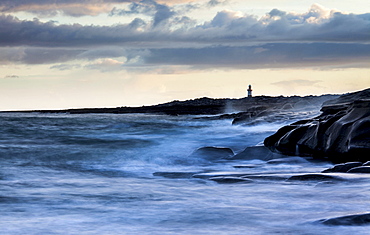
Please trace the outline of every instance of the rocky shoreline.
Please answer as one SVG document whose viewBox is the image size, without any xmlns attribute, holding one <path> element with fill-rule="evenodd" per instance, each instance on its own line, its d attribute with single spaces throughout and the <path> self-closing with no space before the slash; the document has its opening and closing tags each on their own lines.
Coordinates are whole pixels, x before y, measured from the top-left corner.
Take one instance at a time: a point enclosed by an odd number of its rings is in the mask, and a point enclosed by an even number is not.
<svg viewBox="0 0 370 235">
<path fill-rule="evenodd" d="M 344 95 L 336 99 L 325 102 L 321 110 L 322 114 L 315 118 L 299 121 L 287 126 L 284 126 L 271 136 L 265 139 L 264 145 L 272 151 L 287 155 L 309 156 L 326 159 L 336 163 L 355 161 L 363 162 L 370 161 L 370 89 L 358 92 Z"/>
<path fill-rule="evenodd" d="M 281 128 L 274 134 L 265 139 L 264 144 L 270 151 L 259 148 L 258 151 L 252 147 L 234 156 L 234 158 L 253 159 L 254 153 L 259 152 L 259 156 L 265 160 L 270 160 L 282 155 L 318 158 L 338 163 L 358 161 L 363 163 L 370 160 L 370 88 L 362 91 L 346 94 L 341 96 L 335 95 L 307 96 L 303 97 L 297 96 L 286 97 L 282 96 L 277 97 L 265 96 L 247 97 L 239 99 L 213 99 L 204 97 L 192 100 L 176 101 L 150 106 L 106 108 L 91 108 L 56 110 L 44 110 L 22 111 L 26 112 L 53 113 L 86 114 L 102 114 L 106 113 L 115 114 L 140 113 L 174 115 L 202 115 L 195 118 L 210 119 L 231 119 L 233 125 L 254 125 L 260 122 L 271 123 L 277 123 L 281 121 L 286 121 L 287 117 L 295 116 L 294 120 L 301 120 Z M 314 118 L 305 119 L 318 111 L 321 108 L 322 113 Z M 262 152 L 266 153 L 261 157 Z"/>
<path fill-rule="evenodd" d="M 203 98 L 186 101 L 175 101 L 154 106 L 89 109 L 45 110 L 31 112 L 50 113 L 67 113 L 74 114 L 105 113 L 121 114 L 128 113 L 145 113 L 175 115 L 203 115 L 196 118 L 211 119 L 230 119 L 234 125 L 254 125 L 260 123 L 275 123 L 281 120 L 287 121 L 286 117 L 294 114 L 296 119 L 300 120 L 281 128 L 274 134 L 266 138 L 263 146 L 249 146 L 240 152 L 236 153 L 230 148 L 223 146 L 207 146 L 197 149 L 185 159 L 183 164 L 194 161 L 198 164 L 208 166 L 212 162 L 231 166 L 230 171 L 218 171 L 214 168 L 204 168 L 204 170 L 191 169 L 191 171 L 161 171 L 153 172 L 153 177 L 161 177 L 171 179 L 182 179 L 205 180 L 219 184 L 264 184 L 269 185 L 278 183 L 282 185 L 291 184 L 311 185 L 317 187 L 337 186 L 343 184 L 357 184 L 361 186 L 361 182 L 368 182 L 370 170 L 370 129 L 370 88 L 362 91 L 339 96 L 333 95 L 298 97 L 257 97 L 238 99 L 217 99 Z M 370 215 L 365 208 L 355 215 L 353 211 L 343 214 L 331 215 L 326 218 L 319 217 L 310 222 L 330 226 L 370 226 Z M 310 109 L 313 113 L 318 111 L 321 106 L 321 114 L 313 118 L 304 119 L 305 115 Z"/>
</svg>

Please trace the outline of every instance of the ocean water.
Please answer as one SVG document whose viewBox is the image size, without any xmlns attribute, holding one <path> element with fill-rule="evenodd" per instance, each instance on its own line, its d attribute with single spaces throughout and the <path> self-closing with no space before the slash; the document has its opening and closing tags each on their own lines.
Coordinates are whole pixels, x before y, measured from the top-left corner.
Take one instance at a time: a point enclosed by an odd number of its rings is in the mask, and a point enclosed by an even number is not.
<svg viewBox="0 0 370 235">
<path fill-rule="evenodd" d="M 317 220 L 368 212 L 370 200 L 370 182 L 366 176 L 351 176 L 340 182 L 290 181 L 285 177 L 307 173 L 317 173 L 331 166 L 329 162 L 314 162 L 271 164 L 257 160 L 246 161 L 238 160 L 213 160 L 191 157 L 191 153 L 198 148 L 206 146 L 228 147 L 237 153 L 249 146 L 260 145 L 264 138 L 273 133 L 281 126 L 294 120 L 294 115 L 276 123 L 262 122 L 249 126 L 232 126 L 230 120 L 197 119 L 193 116 L 176 116 L 133 114 L 116 115 L 112 114 L 87 114 L 83 115 L 22 113 L 1 113 L 0 121 L 0 234 L 329 234 L 369 234 L 370 226 L 329 226 L 318 223 Z M 250 174 L 250 181 L 242 183 L 223 184 L 210 180 L 208 175 L 224 175 Z M 244 168 L 234 168 L 239 165 L 247 166 Z"/>
</svg>

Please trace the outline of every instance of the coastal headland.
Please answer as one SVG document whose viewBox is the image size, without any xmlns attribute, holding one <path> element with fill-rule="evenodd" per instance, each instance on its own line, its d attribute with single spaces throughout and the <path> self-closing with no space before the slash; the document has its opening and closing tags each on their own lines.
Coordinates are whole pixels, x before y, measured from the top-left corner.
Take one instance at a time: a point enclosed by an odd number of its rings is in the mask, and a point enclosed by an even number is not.
<svg viewBox="0 0 370 235">
<path fill-rule="evenodd" d="M 269 96 L 264 96 L 248 97 L 237 99 L 221 98 L 215 99 L 206 97 L 182 101 L 177 100 L 166 103 L 156 105 L 135 107 L 126 107 L 128 106 L 111 108 L 78 108 L 58 110 L 42 110 L 20 111 L 23 112 L 58 113 L 80 114 L 99 113 L 110 113 L 114 114 L 135 113 L 148 113 L 155 114 L 178 115 L 215 115 L 245 112 L 251 115 L 256 115 L 266 111 L 276 111 L 318 107 L 325 101 L 339 97 L 339 95 L 322 95 L 320 96 L 306 96 L 302 97 L 298 96 L 292 96 L 288 97 L 280 96 L 275 97 Z"/>
<path fill-rule="evenodd" d="M 264 144 L 269 150 L 279 157 L 283 155 L 319 158 L 329 160 L 335 163 L 340 163 L 354 161 L 363 162 L 370 161 L 370 88 L 361 91 L 339 95 L 304 96 L 278 97 L 265 96 L 247 97 L 239 99 L 214 99 L 205 97 L 186 101 L 174 101 L 157 105 L 136 107 L 96 108 L 88 108 L 57 110 L 45 110 L 23 111 L 24 112 L 55 113 L 82 114 L 124 114 L 135 113 L 177 115 L 202 115 L 195 118 L 212 119 L 231 119 L 233 125 L 253 125 L 261 122 L 272 123 L 287 122 L 287 117 L 292 118 L 292 124 L 282 127 L 274 134 L 265 139 Z M 237 159 L 244 158 L 247 154 L 249 159 L 254 150 L 246 149 L 246 151 L 233 156 Z M 262 158 L 272 158 L 270 153 L 264 152 Z"/>
</svg>

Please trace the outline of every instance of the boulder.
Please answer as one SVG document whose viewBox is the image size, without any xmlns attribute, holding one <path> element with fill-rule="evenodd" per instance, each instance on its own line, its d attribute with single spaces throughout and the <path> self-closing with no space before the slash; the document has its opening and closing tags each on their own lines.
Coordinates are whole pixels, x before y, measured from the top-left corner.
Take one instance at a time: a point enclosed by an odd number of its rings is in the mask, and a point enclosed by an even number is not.
<svg viewBox="0 0 370 235">
<path fill-rule="evenodd" d="M 217 177 L 213 177 L 209 179 L 212 180 L 218 183 L 226 184 L 235 183 L 249 183 L 253 182 L 252 180 L 240 177 L 226 176 L 221 176 Z"/>
<path fill-rule="evenodd" d="M 322 174 L 302 174 L 304 175 L 299 175 L 293 176 L 288 179 L 290 181 L 341 181 L 344 179 L 335 176 Z"/>
<path fill-rule="evenodd" d="M 233 125 L 238 124 L 245 123 L 249 121 L 254 120 L 254 119 L 257 115 L 257 113 L 252 111 L 253 112 L 241 112 L 237 114 L 234 118 L 232 122 Z"/>
<path fill-rule="evenodd" d="M 251 174 L 248 172 L 242 172 L 238 171 L 236 172 L 210 172 L 194 174 L 192 177 L 194 178 L 209 179 L 215 177 L 243 177 Z"/>
<path fill-rule="evenodd" d="M 351 173 L 370 173 L 370 166 L 359 166 L 361 167 L 356 167 L 351 169 L 348 171 L 346 172 Z"/>
<path fill-rule="evenodd" d="M 288 155 L 311 156 L 330 160 L 335 163 L 339 163 L 353 161 L 365 162 L 370 160 L 370 88 L 363 91 L 344 95 L 345 99 L 341 96 L 336 100 L 324 103 L 326 105 L 321 108 L 322 114 L 319 116 L 311 119 L 299 121 L 287 126 L 283 127 L 274 134 L 265 139 L 264 145 L 272 151 Z M 344 100 L 348 100 L 352 102 L 348 102 L 343 103 Z M 358 96 L 362 99 L 357 100 Z"/>
<path fill-rule="evenodd" d="M 250 146 L 252 147 L 247 147 L 246 149 L 230 158 L 232 160 L 260 160 L 267 161 L 272 159 L 279 158 L 283 157 L 283 155 L 276 153 L 271 152 L 269 149 L 264 146 Z"/>
<path fill-rule="evenodd" d="M 367 214 L 358 214 L 345 216 L 328 219 L 319 220 L 318 222 L 323 224 L 326 225 L 336 226 L 334 225 L 342 226 L 352 226 L 369 225 L 370 223 L 370 213 L 365 213 Z"/>
<path fill-rule="evenodd" d="M 287 157 L 285 158 L 281 158 L 269 160 L 267 163 L 270 164 L 304 164 L 309 162 L 305 159 L 301 157 Z"/>
<path fill-rule="evenodd" d="M 193 152 L 189 157 L 190 158 L 196 158 L 203 159 L 209 161 L 219 160 L 224 159 L 228 159 L 235 155 L 234 154 L 233 150 L 229 148 L 219 147 L 201 147 Z"/>
<path fill-rule="evenodd" d="M 154 171 L 153 176 L 160 176 L 166 178 L 175 179 L 192 178 L 193 175 L 200 172 L 155 172 Z"/>
<path fill-rule="evenodd" d="M 325 173 L 336 172 L 340 172 L 344 173 L 355 167 L 362 166 L 362 163 L 360 162 L 348 162 L 346 163 L 338 164 L 334 166 L 331 168 L 327 169 L 321 172 Z"/>
<path fill-rule="evenodd" d="M 261 166 L 262 165 L 252 164 L 246 164 L 248 165 L 242 164 L 244 165 L 235 165 L 232 167 L 237 168 L 247 168 L 251 169 L 256 168 Z"/>
</svg>

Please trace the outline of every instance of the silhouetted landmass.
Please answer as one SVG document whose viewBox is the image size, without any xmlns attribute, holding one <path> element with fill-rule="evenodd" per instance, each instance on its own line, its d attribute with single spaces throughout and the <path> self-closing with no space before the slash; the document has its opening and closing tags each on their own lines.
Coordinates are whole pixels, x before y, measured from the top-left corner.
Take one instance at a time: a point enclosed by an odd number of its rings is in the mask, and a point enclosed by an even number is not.
<svg viewBox="0 0 370 235">
<path fill-rule="evenodd" d="M 318 107 L 325 101 L 338 97 L 335 95 L 324 95 L 320 96 L 307 96 L 303 97 L 297 96 L 286 97 L 282 96 L 277 97 L 265 96 L 261 96 L 236 99 L 214 99 L 205 97 L 191 100 L 181 101 L 174 101 L 162 104 L 154 105 L 150 106 L 132 107 L 100 108 L 85 108 L 58 110 L 42 110 L 24 111 L 27 112 L 54 113 L 86 114 L 91 113 L 112 113 L 116 114 L 133 113 L 149 113 L 156 114 L 179 115 L 219 115 L 226 114 L 225 118 L 238 118 L 240 122 L 248 117 L 252 117 L 282 110 L 287 110 L 311 107 Z"/>
</svg>

